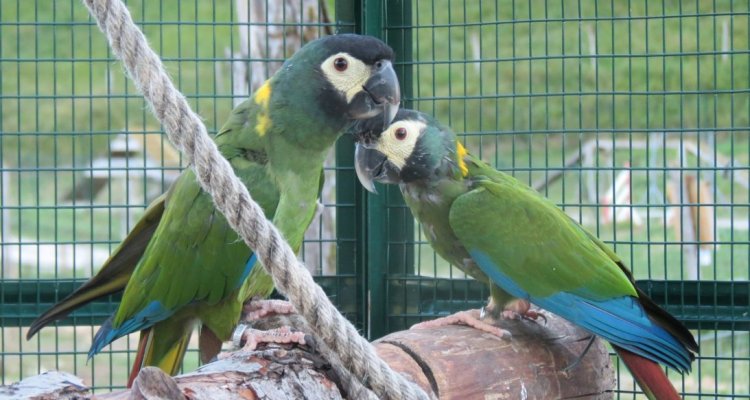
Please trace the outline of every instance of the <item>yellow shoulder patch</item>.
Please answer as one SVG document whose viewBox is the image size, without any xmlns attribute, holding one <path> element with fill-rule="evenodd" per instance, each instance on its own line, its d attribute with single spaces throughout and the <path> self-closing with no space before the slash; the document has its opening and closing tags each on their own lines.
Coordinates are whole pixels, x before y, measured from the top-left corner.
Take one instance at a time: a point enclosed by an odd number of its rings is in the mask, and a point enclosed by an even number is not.
<svg viewBox="0 0 750 400">
<path fill-rule="evenodd" d="M 261 108 L 257 115 L 257 122 L 255 128 L 259 136 L 264 136 L 270 127 L 271 125 L 271 119 L 268 110 L 271 94 L 271 87 L 268 79 L 255 93 L 254 98 L 255 103 L 261 107 Z"/>
<path fill-rule="evenodd" d="M 467 151 L 460 141 L 456 140 L 456 156 L 459 168 L 461 171 L 463 177 L 466 177 L 468 174 L 468 169 L 465 162 L 464 158 L 467 154 Z"/>
<path fill-rule="evenodd" d="M 268 107 L 269 102 L 271 94 L 271 89 L 270 84 L 268 79 L 255 93 L 254 98 L 255 103 L 264 107 Z"/>
</svg>

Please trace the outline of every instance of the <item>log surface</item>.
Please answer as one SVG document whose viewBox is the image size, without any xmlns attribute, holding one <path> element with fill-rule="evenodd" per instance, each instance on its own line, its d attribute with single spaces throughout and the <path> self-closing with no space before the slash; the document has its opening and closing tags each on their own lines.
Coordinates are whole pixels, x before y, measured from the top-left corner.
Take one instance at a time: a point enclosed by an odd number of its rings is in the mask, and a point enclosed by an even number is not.
<svg viewBox="0 0 750 400">
<path fill-rule="evenodd" d="M 327 376 L 331 366 L 304 347 L 277 345 L 268 345 L 265 349 L 253 351 L 234 351 L 226 358 L 204 365 L 194 372 L 172 378 L 156 368 L 147 368 L 141 371 L 135 381 L 132 389 L 93 397 L 93 399 L 112 400 L 164 398 L 225 400 L 223 399 L 287 399 L 304 398 L 328 400 L 342 399 L 338 386 Z"/>
<path fill-rule="evenodd" d="M 0 386 L 0 399 L 31 399 L 35 400 L 74 399 L 80 398 L 87 393 L 89 389 L 84 383 L 82 379 L 66 372 L 50 371 L 38 375 L 27 378 L 19 382 L 6 386 Z"/>
<path fill-rule="evenodd" d="M 590 334 L 551 314 L 545 313 L 549 321 L 503 321 L 501 326 L 513 334 L 511 341 L 464 326 L 454 325 L 428 329 L 409 330 L 394 333 L 375 341 L 377 352 L 391 367 L 404 374 L 441 399 L 612 399 L 615 386 L 615 372 L 603 342 L 597 338 L 578 365 L 565 371 L 583 352 L 589 342 Z"/>
<path fill-rule="evenodd" d="M 602 342 L 597 339 L 578 365 L 566 370 L 582 353 L 591 335 L 554 315 L 545 312 L 548 321 L 501 321 L 501 327 L 513 333 L 511 341 L 461 325 L 395 332 L 375 342 L 378 353 L 389 365 L 440 399 L 611 399 L 615 385 L 615 376 L 608 353 Z M 258 350 L 248 351 L 240 350 L 228 353 L 220 360 L 204 365 L 194 372 L 172 378 L 156 368 L 144 368 L 131 389 L 92 396 L 81 380 L 69 374 L 52 372 L 29 378 L 17 384 L 0 388 L 0 399 L 13 398 L 55 399 L 62 398 L 122 400 L 127 399 L 275 399 L 305 398 L 316 399 L 343 399 L 342 390 L 334 368 L 315 351 L 315 339 L 306 337 L 308 345 L 262 344 Z M 254 322 L 255 328 L 266 329 L 286 325 L 305 332 L 305 324 L 297 315 L 290 317 L 270 317 Z"/>
</svg>

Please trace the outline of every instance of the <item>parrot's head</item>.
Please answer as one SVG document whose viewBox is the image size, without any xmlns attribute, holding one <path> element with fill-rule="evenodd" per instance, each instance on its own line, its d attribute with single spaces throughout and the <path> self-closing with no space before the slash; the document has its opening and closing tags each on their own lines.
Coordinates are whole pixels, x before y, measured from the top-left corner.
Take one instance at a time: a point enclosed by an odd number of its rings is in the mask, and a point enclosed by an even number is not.
<svg viewBox="0 0 750 400">
<path fill-rule="evenodd" d="M 375 193 L 374 182 L 397 184 L 405 184 L 428 181 L 435 178 L 455 173 L 459 167 L 456 158 L 456 143 L 454 133 L 430 116 L 415 110 L 401 109 L 390 124 L 384 124 L 382 118 L 374 118 L 358 122 L 353 131 L 357 141 L 355 156 L 355 168 L 361 184 L 369 191 Z"/>
<path fill-rule="evenodd" d="M 398 110 L 400 102 L 400 93 L 399 82 L 393 67 L 394 55 L 393 50 L 379 39 L 369 36 L 350 34 L 341 34 L 325 37 L 309 42 L 284 63 L 275 80 L 275 85 L 283 85 L 289 96 L 284 98 L 298 98 L 299 102 L 290 101 L 291 108 L 312 107 L 323 112 L 326 117 L 343 122 L 371 118 L 378 116 L 390 122 Z M 308 101 L 312 97 L 316 102 Z"/>
</svg>

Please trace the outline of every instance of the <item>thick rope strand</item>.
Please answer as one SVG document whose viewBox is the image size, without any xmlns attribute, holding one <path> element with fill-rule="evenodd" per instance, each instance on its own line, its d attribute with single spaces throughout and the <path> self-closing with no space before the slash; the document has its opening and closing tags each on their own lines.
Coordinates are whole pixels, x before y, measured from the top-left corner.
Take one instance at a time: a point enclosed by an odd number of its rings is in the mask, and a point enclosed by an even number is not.
<svg viewBox="0 0 750 400">
<path fill-rule="evenodd" d="M 191 161 L 201 187 L 211 195 L 217 208 L 224 214 L 230 225 L 256 253 L 261 263 L 272 276 L 277 289 L 286 294 L 291 302 L 312 327 L 317 336 L 335 352 L 347 369 L 373 390 L 378 397 L 390 399 L 427 399 L 425 392 L 394 371 L 377 356 L 372 345 L 360 336 L 352 324 L 342 316 L 315 282 L 307 269 L 297 259 L 294 253 L 275 227 L 266 219 L 261 209 L 252 199 L 246 188 L 235 175 L 228 161 L 221 156 L 200 119 L 190 108 L 184 96 L 174 87 L 159 58 L 148 45 L 145 37 L 133 21 L 128 10 L 120 0 L 82 0 L 99 26 L 106 35 L 114 54 L 122 59 L 125 69 L 148 102 L 153 112 L 164 128 L 170 141 Z"/>
</svg>

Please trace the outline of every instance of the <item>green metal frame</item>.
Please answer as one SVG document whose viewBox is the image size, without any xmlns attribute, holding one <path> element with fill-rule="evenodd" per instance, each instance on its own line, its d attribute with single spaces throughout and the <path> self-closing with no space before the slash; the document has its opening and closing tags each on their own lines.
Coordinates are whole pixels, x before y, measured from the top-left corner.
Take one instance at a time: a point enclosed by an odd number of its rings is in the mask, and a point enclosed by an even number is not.
<svg viewBox="0 0 750 400">
<path fill-rule="evenodd" d="M 692 329 L 750 331 L 750 282 L 704 281 L 673 281 L 639 280 L 636 285 L 656 302 Z M 407 316 L 415 318 L 430 318 L 470 308 L 479 308 L 485 304 L 486 288 L 479 282 L 469 279 L 423 278 L 412 275 L 391 278 L 391 293 L 416 293 L 422 291 L 434 291 L 436 297 L 419 305 L 421 312 Z M 0 317 L 1 327 L 27 326 L 44 310 L 69 294 L 85 281 L 65 279 L 61 280 L 11 280 L 2 282 Z M 98 325 L 115 311 L 121 294 L 104 297 L 75 312 L 69 317 L 59 321 L 58 325 L 72 325 L 86 323 Z M 351 314 L 361 311 L 345 307 L 361 300 L 360 296 L 342 294 L 340 287 L 354 285 L 354 279 L 346 282 L 337 277 L 316 277 L 316 282 L 331 296 L 340 296 L 339 301 L 345 308 L 343 312 Z M 408 328 L 408 323 L 403 326 L 397 322 L 386 323 L 385 317 L 381 320 L 375 320 L 370 323 L 393 327 L 386 332 Z M 394 297 L 393 303 L 406 303 L 407 298 Z M 380 306 L 385 316 L 387 301 Z M 456 300 L 456 291 L 465 294 Z M 380 281 L 384 286 L 386 278 Z"/>
<path fill-rule="evenodd" d="M 401 246 L 396 255 L 387 244 L 392 241 L 403 242 L 412 241 L 414 236 L 412 217 L 408 213 L 388 218 L 388 199 L 396 199 L 397 204 L 404 205 L 397 187 L 379 186 L 380 196 L 370 194 L 357 183 L 353 168 L 354 143 L 350 137 L 344 137 L 336 145 L 337 167 L 337 200 L 346 205 L 353 199 L 354 216 L 347 210 L 337 218 L 337 229 L 351 231 L 351 222 L 355 221 L 358 240 L 354 252 L 338 257 L 339 271 L 350 269 L 353 259 L 356 270 L 362 272 L 361 278 L 362 298 L 360 310 L 366 317 L 361 327 L 369 339 L 375 339 L 388 333 L 386 322 L 386 275 L 391 271 L 414 271 L 413 249 L 409 246 Z M 337 3 L 337 23 L 343 31 L 365 34 L 381 38 L 394 48 L 397 60 L 396 71 L 400 77 L 403 102 L 406 106 L 411 95 L 411 40 L 410 29 L 404 29 L 399 34 L 387 33 L 385 24 L 404 25 L 403 21 L 411 21 L 410 1 L 363 0 L 352 4 Z M 407 229 L 393 229 L 404 225 Z"/>
</svg>

